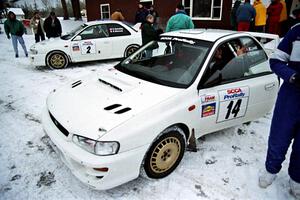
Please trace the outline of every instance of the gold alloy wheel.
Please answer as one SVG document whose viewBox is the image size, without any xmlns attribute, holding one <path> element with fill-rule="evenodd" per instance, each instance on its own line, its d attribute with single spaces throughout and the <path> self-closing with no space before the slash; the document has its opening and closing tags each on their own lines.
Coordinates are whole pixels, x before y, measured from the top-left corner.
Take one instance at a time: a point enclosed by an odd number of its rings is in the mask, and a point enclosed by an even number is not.
<svg viewBox="0 0 300 200">
<path fill-rule="evenodd" d="M 130 47 L 127 51 L 127 56 L 129 56 L 133 54 L 137 49 L 136 47 Z"/>
<path fill-rule="evenodd" d="M 170 169 L 176 162 L 179 157 L 181 149 L 181 144 L 178 138 L 174 137 L 167 137 L 158 144 L 157 145 L 151 155 L 150 162 L 150 166 L 152 170 L 156 173 L 163 173 Z"/>
<path fill-rule="evenodd" d="M 59 54 L 53 54 L 50 59 L 50 66 L 52 66 L 54 68 L 62 68 L 65 66 L 66 60 L 65 62 L 65 57 L 63 55 Z"/>
</svg>

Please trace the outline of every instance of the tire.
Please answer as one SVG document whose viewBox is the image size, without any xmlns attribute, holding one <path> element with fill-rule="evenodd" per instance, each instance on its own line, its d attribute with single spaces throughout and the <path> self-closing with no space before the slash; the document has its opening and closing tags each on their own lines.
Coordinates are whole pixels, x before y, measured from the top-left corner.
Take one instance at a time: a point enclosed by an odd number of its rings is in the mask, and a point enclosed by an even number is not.
<svg viewBox="0 0 300 200">
<path fill-rule="evenodd" d="M 146 155 L 144 162 L 144 170 L 146 174 L 149 178 L 160 179 L 158 178 L 163 178 L 167 176 L 174 171 L 181 161 L 184 154 L 186 142 L 184 136 L 182 135 L 183 131 L 179 131 L 178 129 L 172 129 L 159 137 L 151 146 L 149 150 Z"/>
<path fill-rule="evenodd" d="M 127 47 L 124 53 L 124 56 L 125 58 L 129 56 L 135 52 L 139 47 L 138 45 L 131 45 Z"/>
<path fill-rule="evenodd" d="M 53 69 L 62 69 L 67 67 L 69 63 L 69 62 L 68 58 L 66 54 L 60 51 L 52 51 L 47 55 L 46 60 L 47 66 L 48 66 Z"/>
</svg>

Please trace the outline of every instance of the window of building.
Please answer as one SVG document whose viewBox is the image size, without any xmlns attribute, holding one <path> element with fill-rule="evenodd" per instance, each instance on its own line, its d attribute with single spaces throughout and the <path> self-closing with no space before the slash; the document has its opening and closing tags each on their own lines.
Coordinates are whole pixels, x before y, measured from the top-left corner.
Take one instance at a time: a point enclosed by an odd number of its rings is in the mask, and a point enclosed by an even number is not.
<svg viewBox="0 0 300 200">
<path fill-rule="evenodd" d="M 195 20 L 199 19 L 203 20 L 221 20 L 222 12 L 223 0 L 183 0 L 183 4 L 187 13 L 188 14 Z"/>
<path fill-rule="evenodd" d="M 100 9 L 101 13 L 100 11 L 101 15 L 101 19 L 109 19 L 110 17 L 110 5 L 108 4 L 100 4 Z"/>
</svg>

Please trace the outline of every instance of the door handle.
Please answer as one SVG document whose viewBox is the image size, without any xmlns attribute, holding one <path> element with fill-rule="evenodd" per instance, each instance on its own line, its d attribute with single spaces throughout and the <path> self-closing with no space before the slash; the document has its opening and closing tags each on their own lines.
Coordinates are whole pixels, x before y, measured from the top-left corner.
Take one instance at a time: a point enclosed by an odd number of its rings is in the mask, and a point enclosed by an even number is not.
<svg viewBox="0 0 300 200">
<path fill-rule="evenodd" d="M 274 83 L 275 82 L 271 83 L 265 85 L 265 90 L 268 91 L 269 91 L 275 88 L 276 84 Z"/>
</svg>

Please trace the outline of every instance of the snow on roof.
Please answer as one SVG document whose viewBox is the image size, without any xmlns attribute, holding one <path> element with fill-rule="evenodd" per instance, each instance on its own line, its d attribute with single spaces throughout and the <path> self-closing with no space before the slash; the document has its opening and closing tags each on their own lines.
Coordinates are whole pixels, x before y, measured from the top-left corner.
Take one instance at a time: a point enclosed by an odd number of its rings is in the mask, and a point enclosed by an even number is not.
<svg viewBox="0 0 300 200">
<path fill-rule="evenodd" d="M 24 13 L 22 9 L 20 8 L 10 8 L 9 7 L 8 12 L 10 11 L 14 13 L 16 14 L 14 15 L 24 15 Z"/>
</svg>

